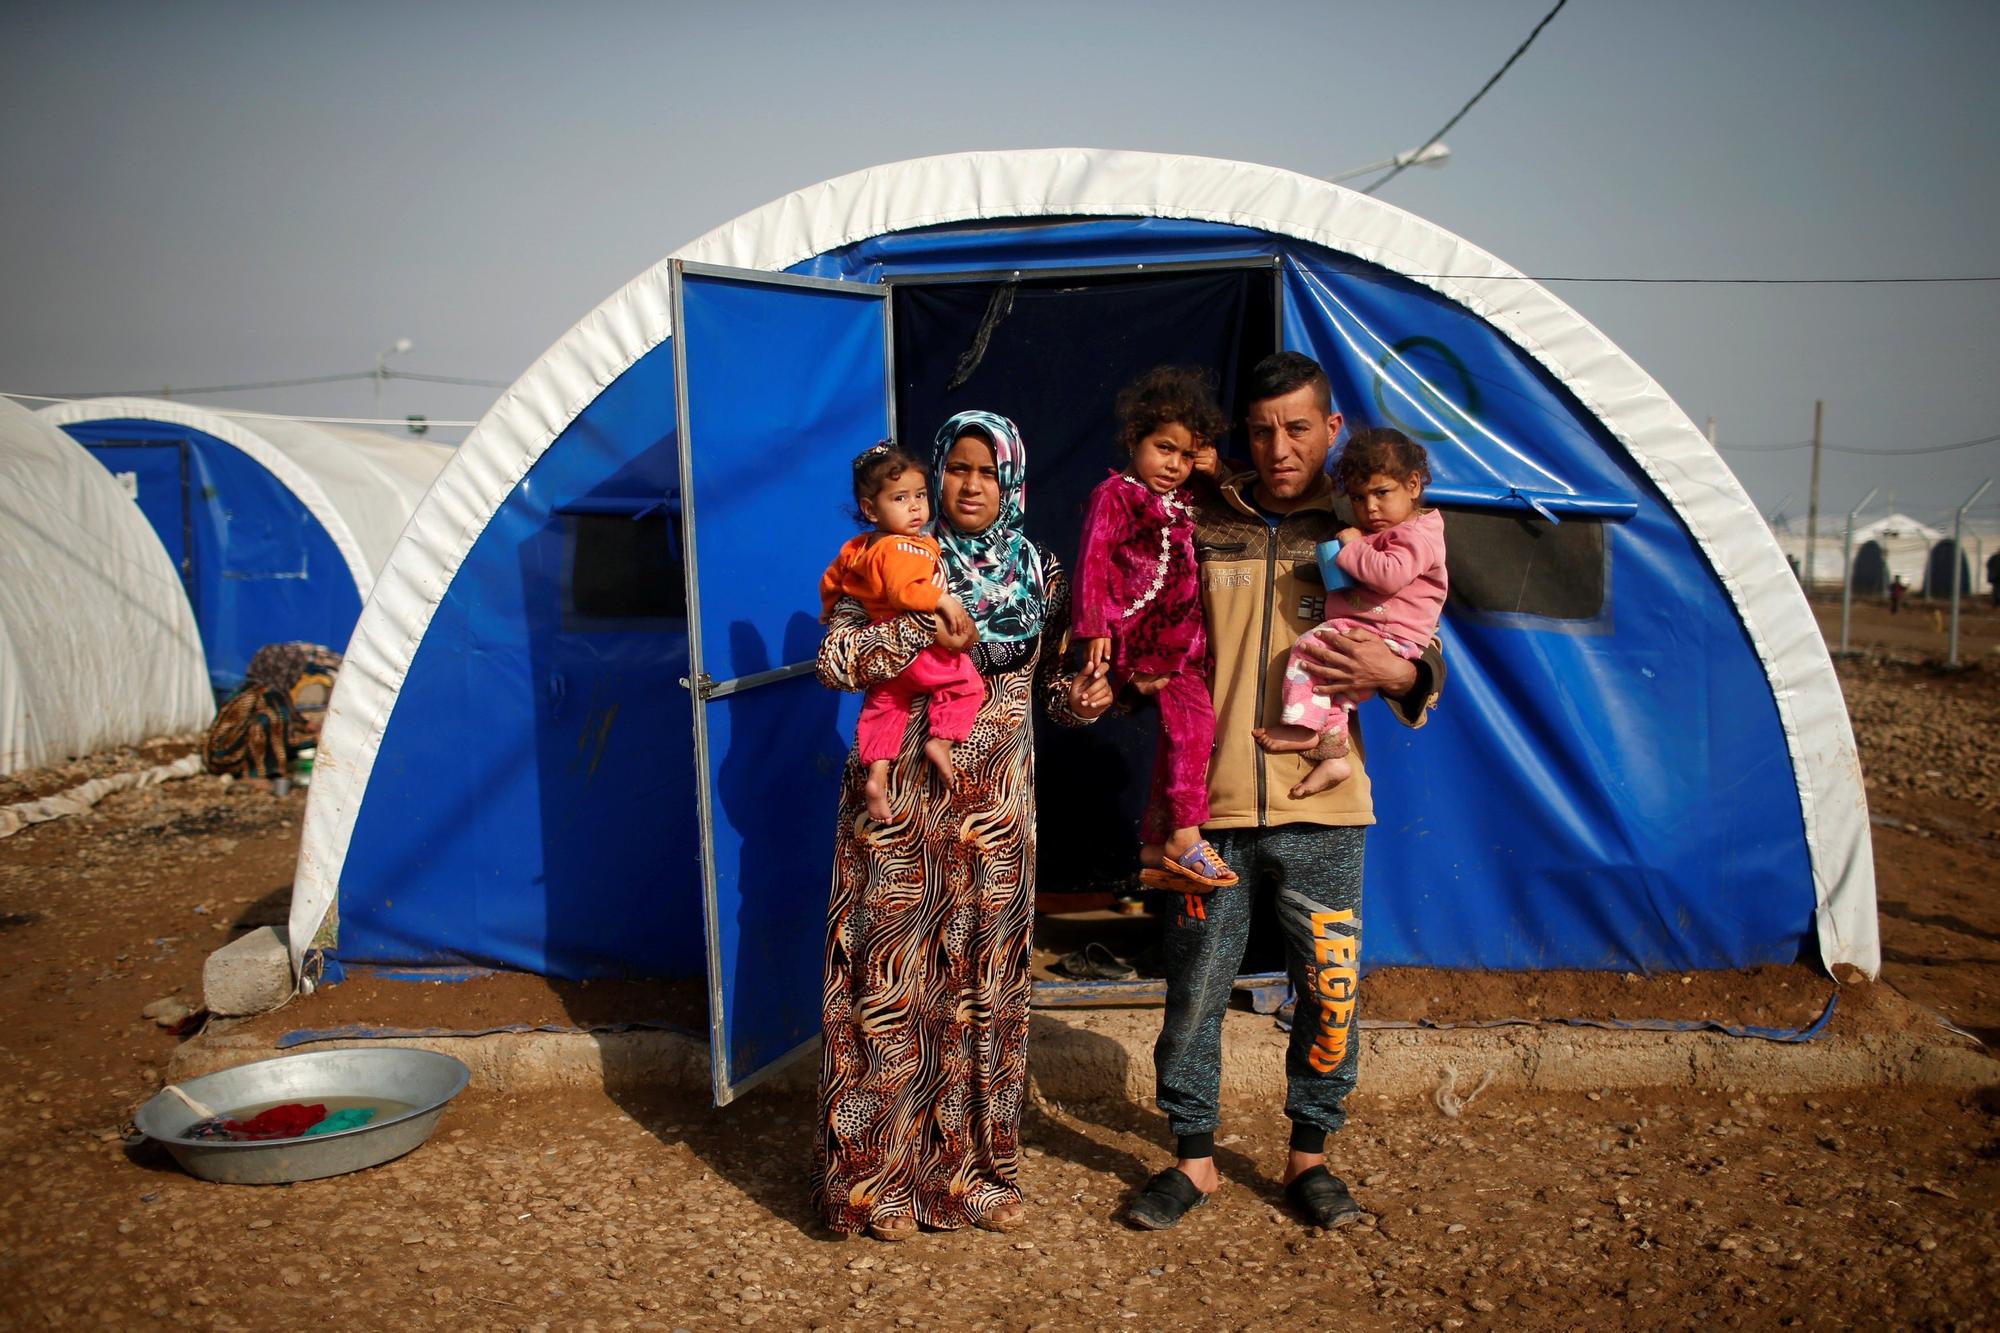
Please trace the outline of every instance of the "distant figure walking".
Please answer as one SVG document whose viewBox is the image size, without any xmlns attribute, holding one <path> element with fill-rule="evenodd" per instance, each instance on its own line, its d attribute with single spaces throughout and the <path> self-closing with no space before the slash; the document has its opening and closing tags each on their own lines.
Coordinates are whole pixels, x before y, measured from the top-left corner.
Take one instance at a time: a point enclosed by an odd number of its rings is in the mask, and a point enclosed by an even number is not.
<svg viewBox="0 0 2000 1333">
<path fill-rule="evenodd" d="M 1908 589 L 1906 583 L 1900 575 L 1896 575 L 1892 579 L 1888 589 L 1889 610 L 1893 614 L 1900 612 L 1903 601 Z"/>
<path fill-rule="evenodd" d="M 1986 571 L 1989 584 L 1989 594 L 1991 605 L 2000 610 L 2000 552 L 1997 552 L 1987 558 Z"/>
</svg>

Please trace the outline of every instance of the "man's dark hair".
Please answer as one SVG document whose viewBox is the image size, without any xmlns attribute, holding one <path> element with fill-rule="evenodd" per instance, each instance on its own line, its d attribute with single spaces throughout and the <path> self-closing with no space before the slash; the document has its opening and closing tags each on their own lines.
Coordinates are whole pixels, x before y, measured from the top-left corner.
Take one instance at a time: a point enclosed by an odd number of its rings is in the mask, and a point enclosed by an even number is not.
<svg viewBox="0 0 2000 1333">
<path fill-rule="evenodd" d="M 1291 351 L 1281 351 L 1265 357 L 1256 364 L 1243 388 L 1243 401 L 1247 404 L 1288 395 L 1305 386 L 1312 385 L 1319 410 L 1330 414 L 1333 409 L 1330 381 L 1318 362 L 1303 354 Z"/>
</svg>

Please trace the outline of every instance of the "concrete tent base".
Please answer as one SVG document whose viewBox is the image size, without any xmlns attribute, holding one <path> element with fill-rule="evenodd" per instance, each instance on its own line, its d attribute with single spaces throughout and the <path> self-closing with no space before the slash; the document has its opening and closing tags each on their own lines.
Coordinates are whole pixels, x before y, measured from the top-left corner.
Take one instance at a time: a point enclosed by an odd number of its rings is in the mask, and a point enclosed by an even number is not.
<svg viewBox="0 0 2000 1333">
<path fill-rule="evenodd" d="M 1376 1029 L 1362 1032 L 1361 1089 L 1374 1095 L 1423 1096 L 1438 1090 L 1448 1068 L 1461 1096 L 1490 1073 L 1492 1090 L 1570 1091 L 1644 1087 L 1680 1087 L 1791 1093 L 1886 1085 L 1970 1088 L 2000 1081 L 2000 1064 L 1976 1042 L 1938 1025 L 1894 1032 L 1828 1035 L 1812 1042 L 1789 1044 L 1703 1032 L 1620 1031 L 1544 1025 L 1460 1030 Z M 619 1089 L 655 1086 L 706 1095 L 710 1083 L 707 1045 L 684 1034 L 655 1031 L 610 1033 L 525 1033 L 310 1043 L 293 1051 L 390 1044 L 451 1053 L 471 1067 L 475 1087 L 512 1094 L 575 1087 Z M 1032 1081 L 1042 1097 L 1060 1102 L 1150 1101 L 1154 1091 L 1151 1048 L 1160 1024 L 1158 1010 L 1109 1009 L 1035 1014 L 1029 1043 Z M 1223 1093 L 1228 1100 L 1281 1100 L 1285 1036 L 1267 1016 L 1231 1011 L 1224 1021 Z M 281 1054 L 269 1042 L 221 1029 L 185 1042 L 168 1066 L 175 1082 Z M 767 1084 L 782 1093 L 810 1094 L 818 1065 L 809 1055 L 774 1075 Z"/>
</svg>

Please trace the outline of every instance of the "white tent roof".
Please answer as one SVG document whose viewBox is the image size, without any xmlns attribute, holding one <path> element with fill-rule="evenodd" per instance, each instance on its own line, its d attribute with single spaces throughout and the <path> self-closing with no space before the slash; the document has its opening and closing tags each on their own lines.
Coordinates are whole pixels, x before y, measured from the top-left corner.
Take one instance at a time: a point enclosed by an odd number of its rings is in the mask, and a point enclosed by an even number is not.
<svg viewBox="0 0 2000 1333">
<path fill-rule="evenodd" d="M 1238 225 L 1327 247 L 1392 270 L 1474 312 L 1531 355 L 1598 417 L 1684 520 L 1732 598 L 1767 672 L 1791 754 L 1811 856 L 1823 959 L 1878 972 L 1879 952 L 1871 845 L 1857 754 L 1837 678 L 1813 617 L 1770 531 L 1728 467 L 1666 391 L 1588 322 L 1539 284 L 1449 231 L 1366 195 L 1276 168 L 1194 157 L 1079 148 L 955 154 L 872 168 L 808 187 L 750 212 L 675 251 L 592 311 L 506 391 L 458 450 L 383 570 L 377 596 L 359 622 L 324 730 L 295 886 L 290 936 L 296 962 L 329 911 L 384 728 L 434 608 L 489 519 L 552 441 L 616 378 L 672 333 L 669 269 L 672 259 L 775 271 L 850 243 L 912 228 L 977 220 L 1101 216 L 1181 218 Z"/>
<path fill-rule="evenodd" d="M 404 524 L 453 451 L 447 447 L 349 427 L 314 424 L 258 415 L 220 413 L 180 403 L 139 398 L 102 398 L 50 405 L 40 415 L 58 426 L 88 421 L 138 419 L 186 426 L 222 440 L 255 460 L 287 487 L 324 527 L 344 559 L 364 603 Z"/>
<path fill-rule="evenodd" d="M 11 402 L 0 398 L 0 775 L 158 736 L 200 730 L 214 713 L 202 647 L 186 595 L 166 551 L 143 516 L 105 469 L 62 432 Z"/>
<path fill-rule="evenodd" d="M 1878 546 L 1888 575 L 1901 577 L 1910 588 L 1922 588 L 1932 548 L 1950 537 L 1950 530 L 1932 526 L 1900 511 L 1855 527 L 1851 548 L 1858 555 L 1865 544 L 1872 542 Z M 1816 586 L 1841 586 L 1843 578 L 1844 516 L 1836 515 L 1830 525 L 1823 518 L 1814 553 L 1813 580 Z M 1790 519 L 1774 528 L 1774 536 L 1784 554 L 1804 567 L 1808 535 L 1803 520 Z M 1969 523 L 1966 533 L 1968 569 L 1976 562 L 1972 559 L 1980 540 Z M 1974 591 L 1985 588 L 1983 568 L 1970 569 Z"/>
<path fill-rule="evenodd" d="M 1926 547 L 1948 536 L 1948 532 L 1929 526 L 1906 514 L 1896 513 L 1857 527 L 1853 533 L 1856 546 L 1871 540 L 1885 543 L 1902 540 L 1920 540 Z"/>
</svg>

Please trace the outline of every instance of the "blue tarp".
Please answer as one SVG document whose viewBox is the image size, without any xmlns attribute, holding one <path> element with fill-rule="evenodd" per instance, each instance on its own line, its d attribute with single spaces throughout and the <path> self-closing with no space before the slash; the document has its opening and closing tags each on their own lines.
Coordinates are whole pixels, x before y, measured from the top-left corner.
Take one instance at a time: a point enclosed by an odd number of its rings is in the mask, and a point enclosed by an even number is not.
<svg viewBox="0 0 2000 1333">
<path fill-rule="evenodd" d="M 1814 897 L 1798 796 L 1770 685 L 1726 594 L 1679 520 L 1586 408 L 1475 315 L 1409 281 L 1338 254 L 1242 228 L 1155 219 L 945 228 L 871 239 L 796 266 L 799 273 L 865 282 L 924 273 L 1277 260 L 1272 339 L 1321 359 L 1351 424 L 1403 424 L 1430 448 L 1439 498 L 1528 516 L 1602 522 L 1601 609 L 1571 619 L 1448 608 L 1442 633 L 1452 675 L 1442 706 L 1419 732 L 1396 727 L 1375 703 L 1360 715 L 1380 822 L 1369 838 L 1364 940 L 1375 965 L 1676 970 L 1791 962 L 1811 943 Z M 555 441 L 485 527 L 436 611 L 391 715 L 340 878 L 340 955 L 396 964 L 478 963 L 564 976 L 693 975 L 704 969 L 700 863 L 685 626 L 581 624 L 564 610 L 577 541 L 566 506 L 680 499 L 672 345 L 659 346 L 629 368 Z M 809 772 L 809 796 L 741 801 L 719 780 L 717 847 L 755 848 L 761 864 L 732 888 L 719 874 L 711 929 L 769 951 L 759 981 L 802 1032 L 816 1020 L 833 789 L 857 704 L 802 680 L 768 688 L 753 747 L 757 769 Z M 697 435 L 698 463 L 756 478 L 753 528 L 766 542 L 759 569 L 701 567 L 702 606 L 726 599 L 730 621 L 703 637 L 737 675 L 810 659 L 818 638 L 813 585 L 848 497 L 836 476 L 873 428 L 855 420 L 836 431 L 749 437 L 715 460 Z M 1030 449 L 1030 530 L 1062 553 L 1074 549 L 1076 517 L 1057 497 L 1085 492 L 1109 462 L 1107 365 L 1173 351 L 1175 323 L 1136 331 L 1091 323 L 1096 279 L 1077 279 L 1073 337 L 1032 383 L 970 380 L 953 392 L 1020 421 Z M 1126 817 L 1145 774 L 1096 781 L 1060 837 L 1046 802 L 1041 884 L 1061 888 L 1094 856 L 1085 836 L 1129 848 Z M 945 389 L 903 378 L 895 384 L 901 438 L 925 448 Z M 835 357 L 787 370 L 786 392 L 831 400 L 857 367 Z M 1082 734 L 1101 766 L 1134 749 L 1116 720 Z M 1043 780 L 1076 753 L 1048 727 L 1040 735 Z M 761 391 L 750 363 L 728 380 L 747 403 Z M 988 358 L 1006 358 L 1005 317 L 991 327 Z M 706 497 L 690 506 L 699 544 Z"/>
<path fill-rule="evenodd" d="M 183 577 L 207 658 L 212 687 L 221 694 L 239 686 L 251 656 L 267 643 L 300 640 L 344 648 L 361 611 L 361 599 L 348 565 L 323 525 L 288 488 L 250 456 L 202 431 L 172 423 L 135 419 L 108 419 L 67 424 L 63 428 L 114 474 L 132 473 L 138 503 Z"/>
</svg>

